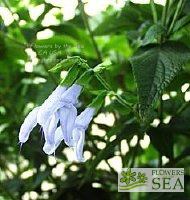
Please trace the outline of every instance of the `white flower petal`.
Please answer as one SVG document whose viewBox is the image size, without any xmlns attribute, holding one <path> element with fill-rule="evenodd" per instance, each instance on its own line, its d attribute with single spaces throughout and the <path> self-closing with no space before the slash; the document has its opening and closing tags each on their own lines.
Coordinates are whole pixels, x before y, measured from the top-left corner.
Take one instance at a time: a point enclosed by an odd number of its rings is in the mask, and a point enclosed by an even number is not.
<svg viewBox="0 0 190 200">
<path fill-rule="evenodd" d="M 37 107 L 35 108 L 28 114 L 23 123 L 21 126 L 19 134 L 19 139 L 20 143 L 24 143 L 28 140 L 30 133 L 32 130 L 37 124 L 37 115 L 40 108 L 41 107 Z"/>
<path fill-rule="evenodd" d="M 75 121 L 75 127 L 73 131 L 72 132 L 72 138 L 71 142 L 74 147 L 74 151 L 76 156 L 76 160 L 80 162 L 84 162 L 83 153 L 83 149 L 85 137 L 85 131 L 87 128 L 93 117 L 95 113 L 95 108 L 87 108 L 78 116 L 77 117 Z"/>
<path fill-rule="evenodd" d="M 37 118 L 38 123 L 42 126 L 43 126 L 50 117 L 60 108 L 64 106 L 64 103 L 59 101 L 58 99 L 53 101 L 52 101 L 47 104 L 46 103 L 46 107 L 44 106 L 40 108 Z"/>
<path fill-rule="evenodd" d="M 66 87 L 60 86 L 58 86 L 52 93 L 44 102 L 40 108 L 37 118 L 37 122 L 41 125 L 43 126 L 52 114 L 55 112 L 64 105 L 64 102 L 61 101 L 61 95 L 66 91 Z"/>
<path fill-rule="evenodd" d="M 75 124 L 75 122 L 77 115 L 77 109 L 72 105 L 70 105 L 70 110 L 67 121 L 67 125 L 66 129 L 67 131 L 67 135 L 69 135 L 69 139 L 68 143 L 69 141 L 69 146 L 71 145 L 70 142 L 72 136 L 72 132 Z"/>
<path fill-rule="evenodd" d="M 61 95 L 65 92 L 67 88 L 63 86 L 59 85 L 57 87 L 51 94 L 48 98 L 54 98 L 56 95 L 56 97 L 61 98 Z"/>
<path fill-rule="evenodd" d="M 64 138 L 63 139 L 63 135 L 61 127 L 59 126 L 56 130 L 54 136 L 54 141 L 55 143 L 53 145 L 48 143 L 49 142 L 45 142 L 43 149 L 44 152 L 49 155 L 53 154 L 60 144 Z"/>
<path fill-rule="evenodd" d="M 45 127 L 42 127 L 44 132 L 45 140 L 50 144 L 54 144 L 54 135 L 57 128 L 57 126 L 59 119 L 58 114 L 56 111 L 55 114 L 53 114 L 51 118 L 47 121 L 47 123 Z"/>
<path fill-rule="evenodd" d="M 74 150 L 76 158 L 76 160 L 80 162 L 84 162 L 83 154 L 83 150 L 85 137 L 85 130 L 81 128 L 77 128 L 73 130 L 73 137 L 75 142 L 74 146 Z"/>
<path fill-rule="evenodd" d="M 59 112 L 60 123 L 63 135 L 65 142 L 66 144 L 69 139 L 69 135 L 68 137 L 66 129 L 67 125 L 66 126 L 68 117 L 70 111 L 69 108 L 65 107 L 64 107 L 60 109 L 59 108 L 58 114 Z"/>
<path fill-rule="evenodd" d="M 73 84 L 70 88 L 67 89 L 61 97 L 61 99 L 65 102 L 69 103 L 76 104 L 78 98 L 81 92 L 82 88 L 83 87 L 77 84 Z"/>
<path fill-rule="evenodd" d="M 45 124 L 44 123 L 42 127 L 41 125 L 44 136 L 45 140 L 46 141 L 48 142 L 48 131 L 49 127 L 52 117 L 50 118 L 48 118 Z"/>
<path fill-rule="evenodd" d="M 77 111 L 75 107 L 71 104 L 66 106 L 65 106 L 59 110 L 59 112 L 60 122 L 64 138 L 65 142 L 68 146 L 70 146 L 72 130 L 73 130 L 75 121 L 77 115 Z"/>
<path fill-rule="evenodd" d="M 95 108 L 87 108 L 82 112 L 81 113 L 79 116 L 78 115 L 75 122 L 75 126 L 79 126 L 84 128 L 86 130 L 93 117 L 93 116 L 95 113 Z"/>
</svg>

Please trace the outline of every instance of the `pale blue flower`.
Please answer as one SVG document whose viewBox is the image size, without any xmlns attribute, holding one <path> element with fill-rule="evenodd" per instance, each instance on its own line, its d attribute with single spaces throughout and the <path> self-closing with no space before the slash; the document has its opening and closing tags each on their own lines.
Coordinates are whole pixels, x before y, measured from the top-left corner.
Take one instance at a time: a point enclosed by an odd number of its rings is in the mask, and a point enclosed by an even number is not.
<svg viewBox="0 0 190 200">
<path fill-rule="evenodd" d="M 77 116 L 73 130 L 70 130 L 73 132 L 70 132 L 71 138 L 69 147 L 74 147 L 74 151 L 75 155 L 77 161 L 82 162 L 84 162 L 83 155 L 83 149 L 85 137 L 85 131 L 88 127 L 95 113 L 95 109 L 93 108 L 87 108 L 78 116 Z M 59 126 L 56 130 L 55 134 L 54 135 L 54 145 L 50 145 L 46 142 L 44 146 L 44 147 L 46 154 L 53 154 L 63 140 L 66 140 L 65 135 L 62 131 L 63 129 Z"/>
<path fill-rule="evenodd" d="M 69 88 L 65 91 L 65 92 L 61 97 L 62 107 L 59 108 L 57 112 L 59 116 L 58 117 L 60 121 L 60 127 L 58 128 L 57 129 L 55 133 L 49 131 L 51 130 L 48 129 L 50 121 L 47 121 L 46 125 L 45 123 L 45 128 L 44 132 L 45 138 L 46 141 L 44 145 L 43 150 L 46 154 L 51 154 L 56 150 L 57 146 L 58 143 L 57 138 L 59 139 L 61 137 L 65 142 L 68 146 L 70 146 L 71 140 L 71 134 L 74 127 L 75 120 L 77 116 L 77 110 L 74 104 L 76 104 L 78 97 L 80 94 L 82 88 L 80 85 L 74 84 Z M 60 135 L 58 138 L 56 134 L 62 134 L 62 138 Z M 57 128 L 57 124 L 56 122 L 56 126 Z M 51 122 L 51 117 L 50 120 Z"/>
<path fill-rule="evenodd" d="M 80 116 L 77 117 L 77 112 L 75 105 L 82 89 L 82 85 L 74 84 L 67 89 L 62 86 L 58 86 L 52 93 L 44 102 L 41 106 L 36 108 L 29 113 L 21 127 L 19 135 L 19 139 L 20 143 L 24 143 L 28 140 L 30 133 L 35 126 L 36 126 L 38 122 L 41 126 L 44 134 L 45 139 L 45 143 L 43 149 L 46 154 L 52 154 L 59 145 L 64 138 L 65 143 L 69 146 L 71 146 L 73 142 L 72 135 L 73 130 L 76 125 L 76 116 L 79 122 Z M 57 126 L 60 121 L 60 125 L 58 128 Z M 84 130 L 86 129 L 84 125 Z M 79 143 L 77 139 L 76 142 Z"/>
<path fill-rule="evenodd" d="M 61 100 L 65 102 L 74 104 L 75 105 L 81 92 L 82 88 L 82 86 L 78 84 L 74 84 L 70 87 L 62 94 L 61 99 Z"/>
<path fill-rule="evenodd" d="M 46 116 L 51 113 L 49 113 L 50 107 L 56 110 L 55 108 L 57 98 L 59 100 L 61 96 L 66 89 L 66 87 L 60 86 L 58 86 L 51 94 L 48 98 L 42 105 L 42 106 L 37 107 L 32 110 L 25 119 L 22 125 L 21 126 L 19 134 L 19 142 L 22 144 L 26 142 L 27 141 L 32 130 L 37 124 L 37 123 L 41 124 L 39 118 L 42 119 L 43 119 L 43 117 L 41 118 L 38 116 L 43 116 L 43 115 L 42 112 L 45 111 L 45 116 Z M 54 128 L 54 123 L 58 118 L 58 113 L 56 116 L 52 118 L 52 115 L 49 115 L 49 117 L 45 117 L 46 122 L 42 128 L 46 131 L 46 134 L 48 131 L 47 139 L 48 137 L 51 142 L 53 138 L 49 137 L 51 131 L 51 134 L 55 128 L 56 131 L 57 125 Z M 50 123 L 51 121 L 49 118 L 50 116 L 52 120 L 52 123 Z M 47 108 L 47 109 L 44 108 L 48 107 Z M 52 112 L 53 114 L 55 113 L 53 112 Z"/>
<path fill-rule="evenodd" d="M 85 131 L 88 127 L 95 113 L 95 108 L 86 108 L 76 119 L 74 128 L 72 134 L 72 146 L 74 147 L 74 151 L 75 155 L 77 161 L 82 162 L 84 162 L 83 154 L 83 150 L 85 137 Z"/>
<path fill-rule="evenodd" d="M 58 112 L 59 113 L 60 123 L 64 137 L 65 143 L 69 146 L 70 146 L 71 134 L 74 127 L 75 120 L 77 116 L 77 110 L 75 106 L 74 106 L 76 103 L 82 89 L 82 86 L 81 86 L 77 84 L 73 84 L 61 97 L 65 104 Z"/>
<path fill-rule="evenodd" d="M 64 139 L 63 135 L 64 136 L 62 131 L 61 126 L 59 126 L 56 130 L 54 135 L 53 133 L 54 139 L 54 145 L 49 144 L 48 142 L 45 142 L 43 149 L 45 153 L 49 155 L 53 154 L 60 144 Z"/>
<path fill-rule="evenodd" d="M 37 115 L 39 111 L 40 107 L 37 107 L 35 108 L 28 114 L 23 123 L 21 126 L 19 134 L 19 143 L 23 144 L 24 143 L 29 139 L 29 137 L 30 133 L 37 124 Z"/>
<path fill-rule="evenodd" d="M 51 113 L 49 113 L 50 116 L 46 118 L 48 119 L 45 124 L 42 124 L 43 129 L 45 137 L 46 143 L 45 147 L 44 146 L 43 150 L 46 154 L 50 154 L 48 153 L 51 145 L 53 149 L 54 148 L 55 142 L 54 140 L 55 136 L 54 136 L 56 128 L 57 128 L 58 120 L 60 120 L 60 124 L 61 126 L 62 132 L 65 142 L 68 146 L 70 145 L 71 135 L 72 131 L 74 127 L 74 123 L 77 116 L 77 110 L 74 104 L 76 104 L 78 97 L 80 94 L 82 88 L 83 87 L 77 84 L 74 84 L 64 92 L 59 99 L 57 110 L 51 110 L 55 113 L 57 113 L 52 126 L 50 128 L 50 124 L 52 120 L 51 116 L 55 114 Z M 46 148 L 47 144 L 50 147 Z M 55 120 L 58 119 L 57 121 Z"/>
<path fill-rule="evenodd" d="M 61 107 L 62 107 L 63 103 L 61 100 L 62 93 L 63 94 L 66 90 L 67 88 L 59 85 L 50 95 L 44 102 L 41 106 L 37 116 L 37 122 L 43 127 L 46 123 L 49 118 Z"/>
<path fill-rule="evenodd" d="M 60 123 L 63 135 L 64 135 L 64 140 L 66 145 L 70 146 L 71 138 L 71 134 L 74 127 L 75 120 L 77 116 L 77 111 L 76 107 L 71 104 L 68 104 L 63 107 L 64 108 L 59 109 L 59 113 Z"/>
<path fill-rule="evenodd" d="M 58 125 L 59 119 L 58 112 L 53 113 L 55 114 L 51 114 L 53 115 L 49 117 L 46 123 L 43 127 L 43 131 L 45 139 L 45 140 L 48 144 L 49 145 L 54 145 L 54 135 L 57 128 L 57 123 Z"/>
</svg>

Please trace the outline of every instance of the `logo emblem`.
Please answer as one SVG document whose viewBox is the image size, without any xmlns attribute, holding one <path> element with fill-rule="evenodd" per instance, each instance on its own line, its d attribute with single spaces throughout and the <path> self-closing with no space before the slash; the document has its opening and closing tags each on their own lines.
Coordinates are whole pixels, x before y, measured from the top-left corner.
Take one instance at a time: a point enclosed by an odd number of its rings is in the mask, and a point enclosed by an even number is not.
<svg viewBox="0 0 190 200">
<path fill-rule="evenodd" d="M 120 190 L 129 190 L 135 188 L 135 187 L 148 186 L 146 183 L 148 182 L 148 178 L 147 178 L 145 173 L 138 172 L 138 174 L 137 178 L 135 178 L 136 174 L 136 172 L 131 172 L 131 170 L 129 167 L 126 172 L 124 171 L 121 172 L 122 177 L 123 176 L 120 180 L 121 183 L 125 183 L 127 185 L 118 185 L 121 187 Z"/>
<path fill-rule="evenodd" d="M 184 192 L 184 168 L 124 168 L 119 172 L 118 173 L 118 192 Z"/>
</svg>

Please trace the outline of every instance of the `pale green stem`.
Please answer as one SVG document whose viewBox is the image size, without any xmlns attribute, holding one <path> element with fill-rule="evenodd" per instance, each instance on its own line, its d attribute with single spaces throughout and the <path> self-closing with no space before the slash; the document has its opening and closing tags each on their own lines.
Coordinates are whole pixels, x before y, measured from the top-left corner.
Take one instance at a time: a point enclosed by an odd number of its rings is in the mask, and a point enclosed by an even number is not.
<svg viewBox="0 0 190 200">
<path fill-rule="evenodd" d="M 168 30 L 168 36 L 172 31 L 176 21 L 179 16 L 181 11 L 184 4 L 184 1 L 183 0 L 179 0 L 179 1 L 177 5 L 176 10 L 173 17 L 172 21 Z"/>
<path fill-rule="evenodd" d="M 163 6 L 162 15 L 162 25 L 165 26 L 166 25 L 166 21 L 168 10 L 169 0 L 166 0 L 166 3 L 164 7 Z"/>
<path fill-rule="evenodd" d="M 157 13 L 155 5 L 154 0 L 151 0 L 150 3 L 152 13 L 153 17 L 153 20 L 155 24 L 157 23 L 158 19 Z"/>
<path fill-rule="evenodd" d="M 86 28 L 87 29 L 91 39 L 93 45 L 97 55 L 97 57 L 100 63 L 101 61 L 102 63 L 102 57 L 97 44 L 94 37 L 93 33 L 89 24 L 88 17 L 85 12 L 84 10 L 84 6 L 81 0 L 79 0 L 79 7 L 81 12 L 82 18 Z"/>
</svg>

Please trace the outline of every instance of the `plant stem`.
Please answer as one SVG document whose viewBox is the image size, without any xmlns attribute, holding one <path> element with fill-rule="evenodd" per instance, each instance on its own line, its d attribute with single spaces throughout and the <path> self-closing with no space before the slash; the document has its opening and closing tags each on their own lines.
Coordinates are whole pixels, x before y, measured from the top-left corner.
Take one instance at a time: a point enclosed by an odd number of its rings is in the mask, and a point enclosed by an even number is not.
<svg viewBox="0 0 190 200">
<path fill-rule="evenodd" d="M 98 48 L 98 46 L 94 38 L 94 36 L 89 24 L 88 17 L 85 12 L 84 10 L 84 6 L 82 2 L 80 1 L 82 0 L 79 0 L 79 6 L 83 20 L 84 24 L 85 24 L 86 28 L 88 31 L 92 42 L 97 55 L 97 57 L 100 63 L 101 61 L 102 63 L 102 57 L 100 52 Z M 117 94 L 114 91 L 114 94 L 118 102 L 128 109 L 132 110 L 133 111 L 134 111 L 130 104 L 123 99 Z M 105 88 L 105 89 L 109 91 L 113 91 L 111 87 L 101 76 L 102 75 L 96 74 L 95 75 L 96 77 L 99 81 Z"/>
<path fill-rule="evenodd" d="M 98 46 L 96 42 L 92 31 L 89 24 L 88 17 L 85 12 L 84 10 L 84 6 L 82 2 L 80 1 L 82 0 L 79 0 L 79 7 L 81 12 L 82 18 L 86 28 L 87 29 L 89 34 L 95 50 L 97 55 L 97 57 L 100 63 L 101 61 L 102 63 L 102 57 L 100 52 L 98 48 Z"/>
<path fill-rule="evenodd" d="M 133 108 L 130 103 L 126 102 L 122 97 L 121 99 L 121 96 L 117 94 L 117 93 L 113 91 L 112 87 L 104 80 L 100 74 L 96 73 L 95 72 L 95 76 L 97 79 L 104 87 L 107 91 L 112 92 L 112 93 L 116 98 L 118 102 L 126 108 L 131 110 L 131 111 L 135 112 Z M 92 69 L 88 66 L 87 67 L 88 69 Z"/>
<path fill-rule="evenodd" d="M 113 92 L 113 93 L 116 98 L 118 102 L 128 109 L 132 110 L 133 112 L 134 110 L 131 105 L 122 98 L 120 98 L 122 97 L 114 92 L 113 91 L 111 87 L 101 76 L 102 75 L 96 74 L 95 75 L 96 77 L 99 81 L 105 88 L 107 90 Z"/>
<path fill-rule="evenodd" d="M 190 148 L 188 147 L 186 148 L 185 148 L 181 154 L 172 160 L 168 161 L 170 162 L 163 166 L 166 167 L 175 167 L 176 164 L 187 157 L 189 157 L 190 153 Z"/>
<path fill-rule="evenodd" d="M 162 99 L 162 95 L 161 93 L 160 102 L 160 108 L 159 115 L 160 123 L 163 123 L 163 103 L 164 103 Z"/>
<path fill-rule="evenodd" d="M 135 164 L 137 154 L 138 154 L 139 149 L 140 145 L 139 147 L 140 138 L 138 136 L 137 144 L 134 148 L 132 154 L 133 152 L 132 157 L 132 159 L 130 164 L 130 168 L 133 168 Z"/>
<path fill-rule="evenodd" d="M 156 8 L 154 2 L 154 0 L 151 0 L 150 3 L 151 8 L 152 12 L 153 18 L 154 23 L 156 24 L 158 20 Z"/>
<path fill-rule="evenodd" d="M 169 0 L 166 0 L 166 3 L 164 7 L 163 6 L 162 15 L 162 25 L 165 26 L 166 24 L 166 20 L 168 12 L 168 10 Z"/>
<path fill-rule="evenodd" d="M 100 83 L 104 86 L 106 90 L 111 91 L 112 91 L 112 89 L 110 85 L 104 80 L 100 74 L 96 73 L 95 74 L 96 78 L 98 79 Z"/>
<path fill-rule="evenodd" d="M 159 154 L 158 167 L 159 168 L 161 168 L 163 164 L 162 163 L 162 156 L 159 152 Z"/>
<path fill-rule="evenodd" d="M 160 124 L 164 123 L 163 122 L 163 103 L 164 103 L 162 99 L 162 95 L 161 93 L 160 102 L 160 109 L 159 114 Z M 162 167 L 162 156 L 160 152 L 159 154 L 158 163 L 158 167 Z"/>
<path fill-rule="evenodd" d="M 166 21 L 167 21 L 168 12 L 169 8 L 168 9 L 169 5 L 169 0 L 166 0 L 166 2 L 165 6 L 163 6 L 162 14 L 162 18 L 161 23 L 162 21 L 162 26 L 166 29 L 167 29 L 167 25 Z M 162 44 L 162 43 L 165 39 L 166 35 L 165 31 L 161 36 L 160 39 L 160 44 Z"/>
<path fill-rule="evenodd" d="M 186 108 L 190 106 L 190 102 L 185 102 L 177 111 L 176 116 L 179 116 Z"/>
<path fill-rule="evenodd" d="M 168 35 L 171 33 L 174 27 L 176 21 L 179 16 L 185 1 L 181 0 L 178 1 L 180 2 L 178 2 L 176 10 L 173 17 L 172 21 L 168 30 Z"/>
<path fill-rule="evenodd" d="M 167 28 L 170 21 L 170 17 L 172 16 L 172 12 L 173 12 L 171 8 L 172 8 L 172 4 L 175 2 L 172 0 L 167 0 L 169 1 L 168 4 L 168 9 L 166 19 L 166 26 Z"/>
</svg>

